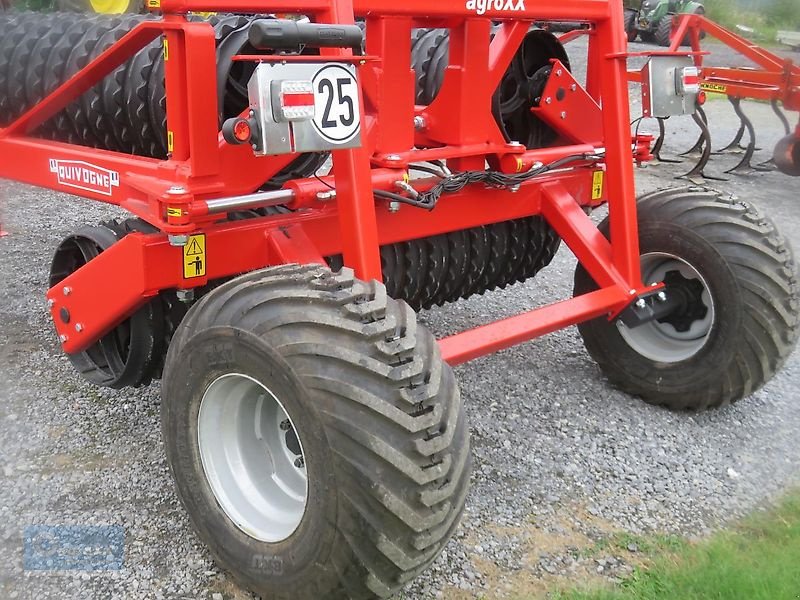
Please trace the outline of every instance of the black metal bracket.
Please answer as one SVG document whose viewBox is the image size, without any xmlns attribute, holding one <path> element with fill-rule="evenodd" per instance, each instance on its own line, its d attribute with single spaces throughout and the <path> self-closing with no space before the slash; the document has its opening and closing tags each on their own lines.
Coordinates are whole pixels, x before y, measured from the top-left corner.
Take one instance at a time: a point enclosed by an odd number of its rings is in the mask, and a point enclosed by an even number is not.
<svg viewBox="0 0 800 600">
<path fill-rule="evenodd" d="M 664 288 L 659 288 L 641 295 L 634 299 L 616 318 L 629 328 L 634 328 L 649 322 L 666 317 L 681 305 L 681 299 Z"/>
</svg>

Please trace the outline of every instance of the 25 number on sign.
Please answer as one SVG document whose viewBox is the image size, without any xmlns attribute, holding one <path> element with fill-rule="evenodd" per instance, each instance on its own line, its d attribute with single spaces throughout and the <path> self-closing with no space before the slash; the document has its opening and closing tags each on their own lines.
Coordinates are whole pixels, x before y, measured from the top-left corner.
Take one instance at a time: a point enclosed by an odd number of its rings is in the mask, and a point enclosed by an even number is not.
<svg viewBox="0 0 800 600">
<path fill-rule="evenodd" d="M 314 126 L 322 137 L 334 144 L 342 144 L 352 140 L 360 131 L 360 112 L 357 80 L 349 69 L 341 65 L 329 65 L 319 70 L 313 80 L 313 87 L 315 94 L 315 111 Z"/>
</svg>

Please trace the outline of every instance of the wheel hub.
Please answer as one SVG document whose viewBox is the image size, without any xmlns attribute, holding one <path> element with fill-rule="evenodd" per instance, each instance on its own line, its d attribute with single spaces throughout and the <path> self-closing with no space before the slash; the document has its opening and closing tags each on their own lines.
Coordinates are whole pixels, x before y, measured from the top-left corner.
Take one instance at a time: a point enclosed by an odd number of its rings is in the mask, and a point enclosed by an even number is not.
<svg viewBox="0 0 800 600">
<path fill-rule="evenodd" d="M 299 440 L 292 426 L 290 421 L 287 419 L 281 422 L 280 428 L 285 431 L 284 438 L 286 446 L 294 455 L 298 457 L 302 456 L 302 450 L 299 443 Z"/>
<path fill-rule="evenodd" d="M 703 302 L 702 296 L 704 288 L 703 284 L 697 279 L 686 279 L 679 270 L 674 270 L 667 273 L 664 280 L 667 295 L 679 302 L 678 307 L 667 316 L 658 320 L 659 323 L 672 325 L 677 332 L 686 332 L 690 331 L 692 323 L 705 319 L 709 309 Z"/>
<path fill-rule="evenodd" d="M 643 282 L 648 285 L 664 282 L 666 295 L 672 300 L 679 299 L 676 308 L 665 317 L 634 327 L 628 327 L 620 320 L 616 321 L 622 338 L 638 353 L 654 361 L 668 363 L 680 362 L 696 355 L 705 345 L 712 330 L 715 314 L 714 303 L 705 280 L 697 270 L 684 260 L 666 253 L 647 253 L 640 258 Z"/>
<path fill-rule="evenodd" d="M 215 380 L 207 389 L 202 399 L 198 417 L 198 441 L 203 469 L 212 492 L 223 511 L 240 530 L 259 541 L 277 543 L 292 535 L 302 520 L 307 502 L 308 487 L 303 448 L 294 424 L 280 401 L 267 387 L 247 375 L 227 374 Z"/>
</svg>

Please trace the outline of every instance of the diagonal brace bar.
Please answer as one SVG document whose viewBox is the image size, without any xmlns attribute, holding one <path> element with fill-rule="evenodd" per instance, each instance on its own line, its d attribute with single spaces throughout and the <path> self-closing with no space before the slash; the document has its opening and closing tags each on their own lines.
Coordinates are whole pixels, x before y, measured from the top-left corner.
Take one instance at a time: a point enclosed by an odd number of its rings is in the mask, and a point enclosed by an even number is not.
<svg viewBox="0 0 800 600">
<path fill-rule="evenodd" d="M 492 353 L 578 323 L 618 311 L 630 300 L 628 294 L 616 285 L 586 294 L 451 336 L 439 340 L 439 346 L 443 359 L 451 365 L 455 366 L 484 355 Z"/>
</svg>

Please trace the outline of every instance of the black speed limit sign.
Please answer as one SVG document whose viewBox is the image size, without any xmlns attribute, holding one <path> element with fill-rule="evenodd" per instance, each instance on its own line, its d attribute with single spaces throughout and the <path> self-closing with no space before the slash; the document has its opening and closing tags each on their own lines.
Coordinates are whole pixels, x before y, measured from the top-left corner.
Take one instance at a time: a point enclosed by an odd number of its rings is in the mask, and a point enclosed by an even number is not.
<svg viewBox="0 0 800 600">
<path fill-rule="evenodd" d="M 316 129 L 322 137 L 333 144 L 343 144 L 351 140 L 360 132 L 360 113 L 358 84 L 354 74 L 344 66 L 335 64 L 325 66 L 318 71 L 312 80 L 315 100 L 315 116 L 313 122 Z"/>
</svg>

